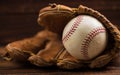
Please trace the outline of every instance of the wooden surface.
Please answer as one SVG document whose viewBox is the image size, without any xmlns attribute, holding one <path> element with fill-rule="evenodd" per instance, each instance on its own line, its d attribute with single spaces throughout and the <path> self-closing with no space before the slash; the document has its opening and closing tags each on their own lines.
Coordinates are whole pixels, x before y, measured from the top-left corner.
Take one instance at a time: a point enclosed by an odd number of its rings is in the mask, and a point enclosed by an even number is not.
<svg viewBox="0 0 120 75">
<path fill-rule="evenodd" d="M 98 69 L 94 69 L 84 68 L 73 70 L 66 70 L 60 69 L 55 66 L 43 68 L 44 67 L 38 67 L 33 65 L 29 63 L 22 65 L 24 64 L 19 65 L 21 64 L 12 63 L 14 62 L 3 61 L 1 57 L 0 60 L 0 75 L 120 75 L 120 57 L 117 57 L 117 58 L 112 61 L 106 66 L 104 68 Z M 0 51 L 2 51 L 3 48 L 0 47 Z M 120 52 L 119 55 L 120 56 Z"/>
<path fill-rule="evenodd" d="M 39 10 L 44 7 L 48 5 L 50 3 L 64 4 L 69 6 L 72 7 L 77 7 L 81 4 L 97 10 L 107 17 L 112 23 L 119 26 L 120 24 L 120 20 L 119 22 L 120 16 L 120 0 L 0 0 L 0 46 L 4 46 L 10 42 L 28 37 L 30 37 L 37 33 L 37 32 L 41 30 L 41 28 L 37 23 L 37 19 Z M 43 68 L 39 68 L 35 66 L 28 64 L 24 66 L 18 66 L 20 65 L 13 66 L 9 66 L 0 64 L 0 75 L 7 75 L 5 74 L 12 75 L 10 74 L 15 75 L 120 75 L 120 58 L 118 57 L 106 67 L 101 69 L 83 69 L 68 71 L 59 69 L 55 67 Z M 2 62 L 3 64 L 6 63 L 10 64 L 12 63 L 6 62 Z"/>
</svg>

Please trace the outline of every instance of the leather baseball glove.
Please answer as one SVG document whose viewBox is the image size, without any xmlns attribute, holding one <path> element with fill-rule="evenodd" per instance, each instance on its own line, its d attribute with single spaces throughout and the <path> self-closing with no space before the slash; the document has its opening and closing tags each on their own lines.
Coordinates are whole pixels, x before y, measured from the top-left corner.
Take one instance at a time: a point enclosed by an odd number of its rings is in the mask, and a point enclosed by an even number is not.
<svg viewBox="0 0 120 75">
<path fill-rule="evenodd" d="M 48 28 L 50 28 L 50 30 L 56 33 L 57 33 L 58 36 L 60 36 L 62 35 L 61 32 L 65 26 L 63 23 L 59 22 L 59 20 L 63 19 L 65 23 L 66 18 L 65 18 L 67 15 L 70 21 L 72 15 L 72 17 L 75 17 L 81 14 L 85 14 L 90 15 L 96 18 L 101 22 L 103 23 L 103 24 L 106 28 L 108 32 L 108 41 L 109 41 L 106 49 L 103 53 L 99 55 L 95 58 L 91 60 L 87 61 L 85 61 L 79 60 L 70 55 L 67 51 L 60 43 L 62 42 L 61 40 L 56 43 L 57 48 L 50 48 L 55 46 L 51 45 L 50 45 L 48 50 L 45 50 L 39 51 L 37 55 L 34 55 L 29 58 L 29 61 L 34 64 L 38 66 L 47 66 L 56 65 L 61 68 L 68 69 L 74 69 L 83 67 L 98 68 L 102 67 L 109 63 L 111 60 L 117 56 L 118 56 L 119 49 L 119 45 L 120 33 L 116 26 L 111 23 L 106 17 L 99 13 L 99 12 L 87 7 L 81 5 L 77 8 L 71 8 L 71 9 L 69 8 L 65 9 L 66 7 L 59 5 L 55 5 L 54 7 L 53 5 L 53 10 L 51 11 L 49 11 L 45 9 L 43 10 L 46 11 L 43 15 L 42 12 L 40 12 L 40 16 L 39 16 L 38 20 L 39 24 L 42 24 L 48 26 Z M 55 22 L 51 24 L 51 25 L 47 25 L 50 23 L 48 22 L 47 22 L 45 18 L 49 18 L 47 17 L 51 18 L 55 18 L 54 19 Z M 54 28 L 53 28 L 55 26 L 54 23 L 56 24 L 59 23 L 58 25 L 59 29 L 60 28 L 62 29 L 58 30 Z M 58 12 L 60 16 L 61 15 L 65 15 L 60 17 L 62 18 L 57 18 Z M 65 13 L 66 11 L 67 13 L 66 15 Z M 64 11 L 64 13 L 61 13 L 62 12 Z M 54 26 L 52 28 L 51 27 L 51 26 Z M 57 7 L 57 12 L 56 10 Z M 46 12 L 51 12 L 49 13 Z M 47 9 L 49 9 L 48 7 Z M 59 7 L 59 11 L 58 9 Z M 61 27 L 59 27 L 60 25 Z M 42 14 L 42 17 L 41 15 Z M 42 20 L 39 20 L 40 19 Z"/>
<path fill-rule="evenodd" d="M 24 61 L 28 60 L 33 64 L 41 67 L 45 66 L 49 66 L 56 65 L 61 68 L 66 69 L 74 69 L 84 67 L 96 68 L 100 68 L 106 65 L 107 64 L 118 55 L 120 47 L 120 32 L 116 26 L 117 25 L 114 25 L 104 16 L 97 11 L 94 10 L 85 6 L 80 5 L 78 8 L 71 8 L 63 5 L 59 5 L 53 4 L 45 8 L 41 9 L 39 14 L 38 21 L 39 24 L 45 27 L 45 29 L 37 35 L 32 38 L 27 39 L 19 41 L 14 42 L 7 45 L 7 49 L 9 54 L 12 59 L 16 59 L 17 61 L 21 60 Z M 91 60 L 87 61 L 85 61 L 79 60 L 70 55 L 67 51 L 63 46 L 61 38 L 62 34 L 62 32 L 66 24 L 73 18 L 81 14 L 85 14 L 90 15 L 94 17 L 104 24 L 103 25 L 106 27 L 108 34 L 108 42 L 107 47 L 102 54 L 99 55 L 95 58 Z"/>
</svg>

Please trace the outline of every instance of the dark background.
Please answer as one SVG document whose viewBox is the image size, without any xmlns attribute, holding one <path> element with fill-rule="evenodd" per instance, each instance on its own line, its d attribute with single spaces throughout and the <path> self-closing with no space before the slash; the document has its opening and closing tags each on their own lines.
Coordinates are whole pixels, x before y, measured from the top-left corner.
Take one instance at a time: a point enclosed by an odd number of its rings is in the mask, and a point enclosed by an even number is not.
<svg viewBox="0 0 120 75">
<path fill-rule="evenodd" d="M 67 5 L 71 7 L 77 7 L 81 4 L 87 6 L 96 10 L 100 12 L 104 15 L 114 24 L 119 25 L 120 23 L 119 18 L 120 20 L 120 0 L 0 0 L 0 43 L 1 45 L 6 44 L 13 41 L 18 40 L 23 38 L 32 36 L 36 33 L 41 30 L 41 27 L 37 24 L 37 20 L 38 14 L 40 9 L 46 6 L 50 3 L 54 3 Z"/>
<path fill-rule="evenodd" d="M 120 0 L 0 0 L 0 46 L 5 45 L 10 42 L 28 37 L 30 37 L 37 33 L 37 32 L 41 30 L 41 27 L 37 24 L 37 20 L 38 14 L 40 9 L 46 6 L 50 3 L 64 4 L 65 5 L 72 7 L 77 7 L 81 4 L 87 6 L 96 10 L 100 12 L 104 15 L 114 24 L 119 26 L 120 22 Z M 54 68 L 46 68 L 48 69 L 32 67 L 31 65 L 31 68 L 25 66 L 20 68 L 11 69 L 11 67 L 7 66 L 6 65 L 6 69 L 4 69 L 2 68 L 2 64 L 0 64 L 0 75 L 3 74 L 8 75 L 6 74 L 23 75 L 60 75 L 119 75 L 120 73 L 120 57 L 119 57 L 115 59 L 108 65 L 108 66 L 99 70 L 96 69 L 92 70 L 89 69 L 85 70 L 83 69 L 70 71 L 62 70 Z M 0 48 L 2 49 L 1 46 Z M 3 66 L 4 68 L 4 65 Z"/>
</svg>

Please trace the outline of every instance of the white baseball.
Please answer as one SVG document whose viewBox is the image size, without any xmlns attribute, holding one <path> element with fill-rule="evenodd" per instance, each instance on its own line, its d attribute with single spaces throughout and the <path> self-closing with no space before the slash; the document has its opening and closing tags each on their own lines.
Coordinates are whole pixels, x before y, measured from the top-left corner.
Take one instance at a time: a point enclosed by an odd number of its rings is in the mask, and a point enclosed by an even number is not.
<svg viewBox="0 0 120 75">
<path fill-rule="evenodd" d="M 89 60 L 94 58 L 98 55 L 103 52 L 107 44 L 107 33 L 105 28 L 102 23 L 95 18 L 91 16 L 85 15 L 80 15 L 74 18 L 68 23 L 64 29 L 62 39 L 64 46 L 69 53 L 73 56 L 78 59 L 85 60 Z"/>
</svg>

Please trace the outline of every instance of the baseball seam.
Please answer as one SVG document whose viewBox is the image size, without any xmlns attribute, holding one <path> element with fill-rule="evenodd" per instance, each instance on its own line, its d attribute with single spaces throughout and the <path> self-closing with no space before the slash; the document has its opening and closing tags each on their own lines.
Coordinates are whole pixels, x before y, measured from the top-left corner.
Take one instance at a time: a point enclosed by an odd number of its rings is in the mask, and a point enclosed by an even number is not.
<svg viewBox="0 0 120 75">
<path fill-rule="evenodd" d="M 77 17 L 69 31 L 65 34 L 65 37 L 64 35 L 62 40 L 63 42 L 67 41 L 76 30 L 80 24 L 82 20 L 82 18 L 84 17 L 81 16 Z"/>
<path fill-rule="evenodd" d="M 85 59 L 89 59 L 90 58 L 88 54 L 88 48 L 90 43 L 95 36 L 100 33 L 104 33 L 105 32 L 105 28 L 101 27 L 97 27 L 99 28 L 94 28 L 86 37 L 83 41 L 83 42 L 81 46 L 81 52 L 83 56 Z"/>
</svg>

